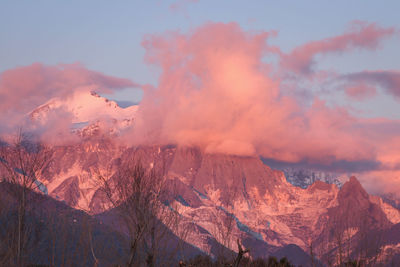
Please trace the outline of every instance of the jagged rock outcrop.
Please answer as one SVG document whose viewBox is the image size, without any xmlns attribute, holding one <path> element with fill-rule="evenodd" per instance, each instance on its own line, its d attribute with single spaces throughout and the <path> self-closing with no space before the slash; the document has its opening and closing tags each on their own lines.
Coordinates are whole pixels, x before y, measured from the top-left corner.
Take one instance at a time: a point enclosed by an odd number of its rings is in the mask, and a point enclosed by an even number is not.
<svg viewBox="0 0 400 267">
<path fill-rule="evenodd" d="M 212 253 L 210 246 L 204 240 L 216 239 L 220 243 L 226 242 L 219 239 L 217 225 L 225 218 L 232 218 L 234 225 L 231 235 L 231 241 L 225 244 L 235 251 L 235 239 L 248 240 L 243 245 L 264 244 L 265 250 L 254 249 L 252 256 L 266 256 L 289 245 L 294 245 L 309 253 L 311 243 L 321 258 L 332 258 L 338 249 L 337 238 L 339 234 L 355 242 L 365 237 L 364 229 L 376 229 L 380 231 L 389 231 L 395 224 L 400 222 L 400 214 L 398 210 L 385 203 L 377 197 L 368 195 L 356 178 L 352 177 L 340 189 L 335 185 L 317 181 L 306 189 L 296 187 L 287 182 L 283 173 L 269 168 L 259 158 L 211 154 L 207 154 L 196 148 L 184 148 L 172 146 L 124 148 L 116 146 L 109 139 L 100 142 L 87 141 L 80 146 L 55 148 L 58 164 L 53 165 L 46 183 L 52 196 L 63 199 L 73 207 L 87 210 L 92 213 L 102 212 L 102 195 L 96 182 L 96 174 L 108 172 L 109 176 L 124 164 L 140 161 L 146 168 L 158 168 L 168 178 L 174 189 L 172 199 L 180 208 L 181 216 L 206 231 L 193 231 L 186 241 L 208 253 Z M 357 244 L 353 243 L 349 251 L 355 257 Z"/>
</svg>

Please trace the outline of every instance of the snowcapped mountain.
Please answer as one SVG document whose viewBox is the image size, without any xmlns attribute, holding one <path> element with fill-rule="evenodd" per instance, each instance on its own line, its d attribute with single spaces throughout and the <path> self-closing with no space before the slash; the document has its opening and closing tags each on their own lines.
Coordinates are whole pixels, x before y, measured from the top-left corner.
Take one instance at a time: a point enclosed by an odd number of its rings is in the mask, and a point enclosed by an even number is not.
<svg viewBox="0 0 400 267">
<path fill-rule="evenodd" d="M 38 122 L 45 123 L 51 113 L 56 111 L 61 110 L 71 116 L 72 120 L 71 130 L 83 134 L 89 134 L 94 131 L 100 126 L 105 127 L 112 133 L 118 132 L 126 127 L 129 127 L 132 123 L 138 108 L 137 104 L 126 108 L 122 108 L 115 102 L 101 96 L 94 92 L 78 91 L 68 98 L 54 98 L 32 111 L 29 115 L 31 119 Z"/>
</svg>

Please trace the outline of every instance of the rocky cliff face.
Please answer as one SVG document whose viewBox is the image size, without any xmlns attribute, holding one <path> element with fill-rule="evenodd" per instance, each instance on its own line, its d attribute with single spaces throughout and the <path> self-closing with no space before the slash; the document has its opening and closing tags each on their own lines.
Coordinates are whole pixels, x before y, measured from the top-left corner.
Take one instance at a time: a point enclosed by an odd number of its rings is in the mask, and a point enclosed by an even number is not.
<svg viewBox="0 0 400 267">
<path fill-rule="evenodd" d="M 172 200 L 186 222 L 194 222 L 197 228 L 186 237 L 186 241 L 208 253 L 213 253 L 210 245 L 206 240 L 215 240 L 236 251 L 235 239 L 239 238 L 249 246 L 266 247 L 262 251 L 253 248 L 254 256 L 265 256 L 293 244 L 309 253 L 312 244 L 314 255 L 327 260 L 337 260 L 333 255 L 349 253 L 355 257 L 360 249 L 356 240 L 368 239 L 368 233 L 372 228 L 381 233 L 395 230 L 400 221 L 400 212 L 377 197 L 369 196 L 354 176 L 339 189 L 336 185 L 317 181 L 306 189 L 294 186 L 287 182 L 283 172 L 274 170 L 264 164 L 257 158 L 210 154 L 206 154 L 195 148 L 178 148 L 174 146 L 126 148 L 119 147 L 108 139 L 88 140 L 78 146 L 55 148 L 55 160 L 48 174 L 46 184 L 52 197 L 63 200 L 72 207 L 86 210 L 93 214 L 103 211 L 100 204 L 103 200 L 95 177 L 100 173 L 111 176 L 121 165 L 139 160 L 146 168 L 159 168 L 169 180 L 175 184 Z M 227 222 L 231 222 L 234 226 L 227 239 L 220 233 L 228 230 Z M 400 241 L 399 237 L 389 245 L 398 245 Z M 383 241 L 376 246 L 383 247 L 388 245 Z"/>
</svg>

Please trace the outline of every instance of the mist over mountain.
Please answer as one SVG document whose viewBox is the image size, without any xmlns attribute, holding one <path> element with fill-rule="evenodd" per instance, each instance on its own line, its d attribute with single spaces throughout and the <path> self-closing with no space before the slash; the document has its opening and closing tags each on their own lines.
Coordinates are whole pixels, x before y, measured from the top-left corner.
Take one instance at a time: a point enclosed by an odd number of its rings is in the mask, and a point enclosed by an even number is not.
<svg viewBox="0 0 400 267">
<path fill-rule="evenodd" d="M 52 111 L 61 107 L 74 114 L 73 123 L 68 134 L 74 137 L 74 142 L 67 144 L 60 143 L 51 147 L 53 159 L 43 175 L 39 179 L 45 186 L 50 197 L 64 203 L 73 209 L 82 210 L 108 224 L 112 215 L 105 206 L 106 200 L 97 175 L 103 174 L 111 180 L 119 179 L 118 170 L 130 162 L 140 162 L 147 170 L 158 169 L 171 188 L 167 203 L 176 209 L 183 221 L 193 226 L 183 240 L 203 253 L 218 258 L 216 246 L 226 247 L 229 251 L 237 251 L 236 240 L 240 240 L 243 245 L 250 249 L 250 256 L 254 258 L 276 255 L 288 257 L 292 263 L 307 265 L 310 260 L 310 246 L 319 253 L 318 259 L 325 262 L 333 258 L 339 248 L 334 236 L 338 234 L 346 236 L 351 257 L 359 257 L 363 240 L 385 235 L 389 231 L 395 231 L 400 223 L 400 211 L 377 196 L 369 195 L 355 177 L 341 179 L 337 174 L 306 169 L 288 165 L 280 171 L 272 169 L 258 157 L 211 153 L 199 147 L 176 145 L 125 146 L 117 137 L 132 126 L 138 111 L 136 105 L 124 109 L 112 102 L 93 92 L 76 94 L 67 103 L 54 99 L 30 112 L 30 120 L 42 122 L 47 120 Z M 368 252 L 368 258 L 389 261 L 400 252 L 393 247 L 400 239 L 384 240 L 374 245 L 379 252 Z M 232 225 L 228 240 L 220 235 L 230 218 Z M 109 224 L 118 232 L 121 227 Z"/>
<path fill-rule="evenodd" d="M 105 204 L 107 200 L 102 192 L 98 177 L 99 173 L 107 175 L 108 179 L 118 179 L 117 171 L 125 165 L 138 160 L 146 169 L 162 168 L 162 174 L 174 190 L 171 190 L 168 203 L 177 210 L 184 221 L 192 223 L 194 227 L 183 240 L 206 254 L 218 257 L 215 245 L 224 246 L 233 251 L 237 251 L 236 240 L 239 239 L 250 251 L 250 255 L 255 258 L 270 255 L 282 255 L 288 257 L 292 263 L 307 264 L 310 260 L 310 243 L 319 254 L 319 260 L 333 258 L 338 249 L 335 239 L 334 233 L 340 230 L 343 235 L 349 234 L 353 243 L 350 250 L 355 258 L 359 243 L 354 240 L 373 239 L 368 234 L 372 229 L 381 235 L 396 228 L 400 221 L 400 211 L 383 201 L 380 197 L 369 195 L 355 177 L 340 182 L 335 175 L 320 171 L 293 168 L 280 171 L 272 169 L 256 156 L 238 156 L 219 153 L 208 153 L 201 148 L 175 145 L 154 146 L 124 146 L 114 138 L 134 121 L 136 109 L 123 109 L 92 92 L 74 98 L 77 102 L 58 103 L 54 100 L 33 110 L 30 114 L 31 120 L 45 120 L 50 111 L 63 105 L 75 115 L 74 122 L 84 124 L 70 129 L 70 134 L 77 138 L 74 143 L 52 146 L 53 161 L 40 180 L 47 188 L 49 196 L 73 208 L 95 215 L 105 223 L 109 221 Z M 230 218 L 233 223 L 228 242 L 222 239 L 218 227 L 221 223 L 226 224 L 226 218 Z M 382 252 L 378 255 L 388 261 L 392 257 L 384 251 L 400 240 L 396 239 L 376 244 Z M 83 98 L 89 98 L 92 104 L 89 108 L 78 103 Z M 289 247 L 297 249 L 301 254 L 280 253 Z M 93 120 L 91 107 L 101 111 L 99 118 Z M 100 119 L 113 121 L 109 124 L 103 124 Z"/>
</svg>

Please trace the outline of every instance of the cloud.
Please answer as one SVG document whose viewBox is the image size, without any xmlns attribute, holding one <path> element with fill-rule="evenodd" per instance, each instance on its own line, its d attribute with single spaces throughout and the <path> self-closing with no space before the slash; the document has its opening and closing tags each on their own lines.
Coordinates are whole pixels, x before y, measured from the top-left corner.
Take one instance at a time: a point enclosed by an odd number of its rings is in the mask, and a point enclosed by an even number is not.
<svg viewBox="0 0 400 267">
<path fill-rule="evenodd" d="M 1 102 L 0 111 L 12 109 L 19 110 L 25 112 L 42 104 L 47 100 L 55 96 L 62 97 L 67 97 L 73 94 L 77 90 L 84 87 L 91 86 L 100 92 L 106 93 L 110 93 L 114 90 L 129 87 L 134 87 L 138 85 L 126 79 L 122 79 L 109 76 L 93 71 L 88 70 L 79 64 L 60 65 L 54 66 L 47 66 L 39 63 L 35 63 L 29 66 L 21 67 L 5 71 L 0 76 L 0 96 Z"/>
<path fill-rule="evenodd" d="M 386 193 L 391 193 L 400 198 L 400 156 L 398 152 L 400 149 L 400 138 L 399 131 L 396 132 L 396 134 L 390 134 L 390 128 L 388 133 L 383 133 L 385 130 L 385 128 L 381 129 L 382 134 L 381 139 L 388 139 L 386 140 L 381 140 L 380 144 L 380 148 L 378 158 L 382 163 L 384 165 L 379 168 L 366 172 L 358 173 L 354 173 L 358 176 L 365 187 L 369 192 L 377 194 Z M 400 123 L 397 121 L 397 129 L 399 128 Z M 393 129 L 393 126 L 389 127 Z"/>
<path fill-rule="evenodd" d="M 277 52 L 268 45 L 268 40 L 273 34 L 267 32 L 251 33 L 243 31 L 237 24 L 210 23 L 185 34 L 175 32 L 159 35 L 147 36 L 143 43 L 146 50 L 146 62 L 162 68 L 157 87 L 146 86 L 133 129 L 125 136 L 125 140 L 133 144 L 174 144 L 182 146 L 197 146 L 210 153 L 225 153 L 237 155 L 259 155 L 277 162 L 300 164 L 326 170 L 335 169 L 340 172 L 357 174 L 389 172 L 396 176 L 396 170 L 392 155 L 397 151 L 392 144 L 400 133 L 400 121 L 384 119 L 368 120 L 355 117 L 345 107 L 331 106 L 317 97 L 309 94 L 311 104 L 306 104 L 295 96 L 287 92 L 282 80 L 274 74 L 274 66 L 264 61 L 264 57 Z M 382 30 L 374 24 L 368 24 L 356 33 L 347 34 L 343 37 L 333 38 L 327 43 L 336 43 L 322 51 L 331 51 L 333 46 L 344 50 L 351 46 L 375 47 L 380 32 L 392 32 L 388 30 Z M 374 92 L 371 88 L 348 89 L 348 94 L 359 99 Z M 400 189 L 400 183 L 396 183 L 396 188 Z M 396 158 L 398 165 L 400 158 Z"/>
<path fill-rule="evenodd" d="M 281 64 L 284 69 L 300 74 L 308 75 L 314 71 L 315 59 L 316 56 L 330 53 L 341 53 L 361 48 L 364 49 L 373 50 L 377 49 L 380 42 L 384 39 L 396 33 L 396 31 L 393 27 L 385 28 L 381 27 L 374 23 L 369 23 L 357 21 L 352 23 L 348 31 L 340 35 L 310 42 L 295 48 L 289 54 L 282 54 L 281 60 Z"/>
<path fill-rule="evenodd" d="M 244 33 L 236 23 L 227 24 L 218 23 L 207 25 L 196 30 L 191 34 L 187 36 L 176 33 L 172 33 L 166 36 L 148 36 L 143 44 L 147 50 L 146 58 L 147 62 L 160 66 L 163 72 L 160 78 L 158 88 L 147 88 L 144 92 L 144 96 L 139 109 L 141 116 L 137 120 L 135 135 L 134 139 L 146 142 L 154 142 L 177 143 L 189 145 L 198 145 L 210 152 L 228 152 L 234 154 L 248 154 L 256 151 L 249 139 L 254 139 L 252 128 L 261 112 L 265 112 L 269 103 L 274 104 L 273 99 L 277 97 L 279 92 L 279 85 L 267 75 L 268 71 L 267 66 L 260 61 L 261 56 L 267 52 L 265 42 L 268 37 L 269 33 L 251 34 Z M 247 122 L 252 127 L 245 127 Z M 275 112 L 280 112 L 278 107 Z"/>
<path fill-rule="evenodd" d="M 285 77 L 276 74 L 276 66 L 264 59 L 269 56 L 283 56 L 281 67 L 284 72 L 297 71 L 311 74 L 316 82 L 323 82 L 327 77 L 332 78 L 331 73 L 312 73 L 315 55 L 334 52 L 342 52 L 357 48 L 375 49 L 383 37 L 393 34 L 393 28 L 382 28 L 374 24 L 361 23 L 342 35 L 310 43 L 295 49 L 290 55 L 283 55 L 280 50 L 268 44 L 269 38 L 274 36 L 276 32 L 246 32 L 237 23 L 209 23 L 185 34 L 178 32 L 147 36 L 142 43 L 146 50 L 145 61 L 161 69 L 157 86 L 146 85 L 142 87 L 144 94 L 132 127 L 121 136 L 122 143 L 134 145 L 155 145 L 174 144 L 180 146 L 196 146 L 209 153 L 223 153 L 247 156 L 261 156 L 275 161 L 316 167 L 327 170 L 333 168 L 341 172 L 350 172 L 361 176 L 369 182 L 380 178 L 382 190 L 400 189 L 399 173 L 400 161 L 399 151 L 400 121 L 385 119 L 364 119 L 354 116 L 344 107 L 330 105 L 303 87 L 302 97 L 309 100 L 304 102 L 285 85 Z M 79 65 L 67 65 L 49 66 L 35 64 L 5 72 L 0 75 L 0 116 L 1 130 L 21 122 L 23 117 L 34 108 L 53 97 L 68 98 L 78 91 L 95 89 L 107 92 L 137 85 L 128 80 L 108 76 L 88 70 Z M 351 87 L 345 90 L 349 96 L 360 99 L 374 94 L 373 86 L 382 86 L 387 92 L 398 96 L 398 75 L 396 71 L 374 71 L 349 74 L 342 77 Z M 55 143 L 59 140 L 70 140 L 71 136 L 63 136 L 71 124 L 71 114 L 60 108 L 55 111 L 43 125 L 29 125 L 30 129 L 39 133 L 51 143 Z"/>
<path fill-rule="evenodd" d="M 5 71 L 0 74 L 0 134 L 15 132 L 15 127 L 22 127 L 26 130 L 33 130 L 39 125 L 34 125 L 30 119 L 26 120 L 26 116 L 34 109 L 55 97 L 62 99 L 70 97 L 75 93 L 79 91 L 85 91 L 96 90 L 97 92 L 110 93 L 116 90 L 131 87 L 139 86 L 127 79 L 123 79 L 105 75 L 99 72 L 89 70 L 78 64 L 67 64 L 52 66 L 48 66 L 38 63 L 28 66 L 20 67 Z M 42 125 L 43 129 L 47 129 L 47 134 L 53 129 L 58 129 L 65 128 L 69 121 L 66 111 L 56 110 L 52 120 L 50 115 L 48 123 L 53 122 L 46 126 Z"/>
<path fill-rule="evenodd" d="M 311 106 L 303 106 L 293 97 L 281 93 L 281 81 L 272 76 L 272 66 L 262 60 L 263 56 L 271 52 L 267 43 L 270 33 L 246 33 L 235 23 L 226 24 L 217 23 L 205 25 L 186 35 L 173 33 L 162 36 L 149 36 L 143 43 L 147 51 L 146 58 L 149 63 L 157 65 L 163 70 L 157 88 L 148 87 L 145 91 L 136 122 L 133 140 L 150 143 L 175 143 L 183 145 L 196 145 L 209 152 L 229 153 L 243 155 L 258 154 L 275 159 L 293 162 L 304 160 L 331 162 L 332 159 L 349 160 L 373 160 L 376 148 L 353 126 L 357 119 L 352 117 L 344 108 L 328 107 L 325 102 L 315 98 Z"/>
<path fill-rule="evenodd" d="M 301 161 L 289 164 L 286 162 L 273 159 L 269 158 L 262 158 L 263 162 L 272 168 L 280 169 L 284 169 L 288 167 L 309 170 L 316 170 L 329 172 L 336 173 L 362 173 L 370 171 L 375 171 L 381 167 L 381 163 L 373 160 L 369 161 L 368 160 L 358 161 L 334 160 L 328 165 L 321 164 L 304 161 Z"/>
<path fill-rule="evenodd" d="M 345 92 L 347 96 L 356 100 L 364 100 L 368 98 L 370 98 L 376 95 L 376 88 L 365 83 L 359 83 L 351 85 L 350 85 L 345 88 Z"/>
<path fill-rule="evenodd" d="M 72 113 L 68 111 L 63 108 L 55 108 L 48 114 L 45 120 L 36 121 L 32 121 L 29 117 L 25 119 L 25 125 L 26 129 L 22 129 L 28 131 L 32 134 L 32 135 L 42 141 L 45 141 L 49 145 L 66 145 L 80 141 L 77 135 L 71 132 L 71 127 L 74 118 Z"/>
<path fill-rule="evenodd" d="M 365 71 L 347 74 L 340 77 L 341 80 L 345 80 L 351 83 L 356 83 L 364 85 L 372 86 L 376 86 L 381 88 L 388 94 L 394 96 L 398 100 L 400 100 L 400 71 L 390 70 L 385 71 L 383 70 L 378 70 L 376 71 Z"/>
<path fill-rule="evenodd" d="M 197 0 L 178 0 L 176 1 L 169 6 L 170 10 L 174 11 L 178 11 L 185 7 L 187 5 L 191 3 L 195 3 L 199 1 Z"/>
</svg>

